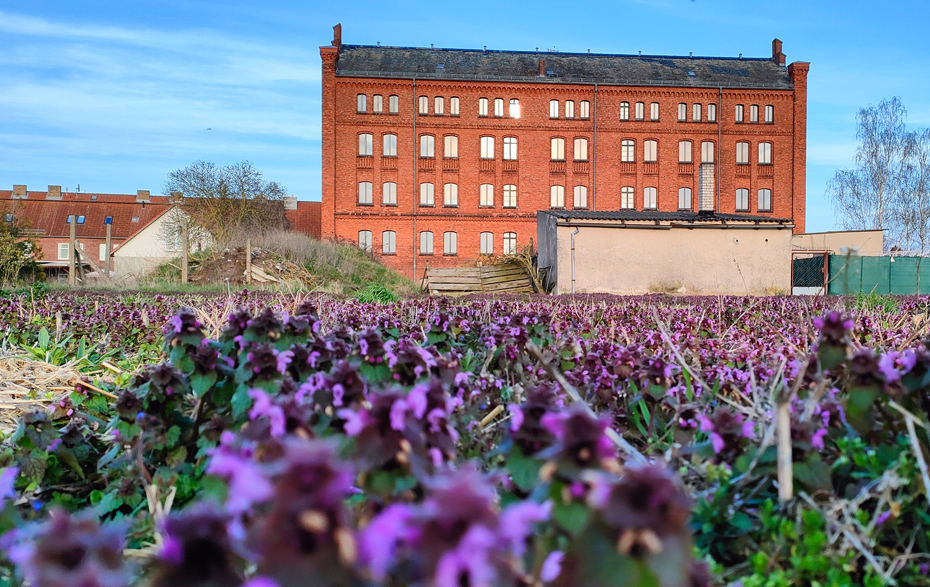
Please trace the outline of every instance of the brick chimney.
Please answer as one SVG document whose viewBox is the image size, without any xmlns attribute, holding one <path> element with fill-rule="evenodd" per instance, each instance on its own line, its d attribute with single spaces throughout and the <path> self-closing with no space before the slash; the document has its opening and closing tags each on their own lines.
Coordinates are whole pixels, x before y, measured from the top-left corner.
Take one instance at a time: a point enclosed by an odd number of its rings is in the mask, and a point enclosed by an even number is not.
<svg viewBox="0 0 930 587">
<path fill-rule="evenodd" d="M 171 191 L 169 197 L 169 201 L 172 203 L 180 203 L 184 200 L 183 192 L 177 191 Z"/>
<path fill-rule="evenodd" d="M 342 27 L 340 22 L 333 27 L 334 37 L 331 45 L 337 48 L 341 48 L 342 40 Z"/>
<path fill-rule="evenodd" d="M 544 77 L 546 75 L 545 62 L 543 59 L 539 59 L 538 66 L 538 74 L 540 77 Z"/>
<path fill-rule="evenodd" d="M 136 202 L 150 202 L 150 190 L 137 190 Z"/>
<path fill-rule="evenodd" d="M 786 57 L 782 50 L 782 43 L 783 42 L 776 38 L 772 42 L 772 60 L 774 61 L 779 65 L 785 65 L 786 61 Z"/>
<path fill-rule="evenodd" d="M 13 186 L 12 199 L 27 199 L 27 185 L 18 185 L 14 184 Z"/>
<path fill-rule="evenodd" d="M 46 197 L 46 199 L 57 200 L 62 199 L 61 188 L 60 186 L 53 185 L 49 185 Z"/>
</svg>

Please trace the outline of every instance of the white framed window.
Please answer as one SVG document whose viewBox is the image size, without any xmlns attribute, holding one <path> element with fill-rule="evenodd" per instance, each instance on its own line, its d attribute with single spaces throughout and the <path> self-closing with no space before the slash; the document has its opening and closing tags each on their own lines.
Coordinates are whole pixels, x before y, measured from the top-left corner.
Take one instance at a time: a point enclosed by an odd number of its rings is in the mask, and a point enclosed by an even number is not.
<svg viewBox="0 0 930 587">
<path fill-rule="evenodd" d="M 625 186 L 621 188 L 621 209 L 635 209 L 634 192 L 634 188 L 631 186 Z"/>
<path fill-rule="evenodd" d="M 686 121 L 687 117 L 687 104 L 681 102 L 678 106 L 678 122 L 682 122 Z"/>
<path fill-rule="evenodd" d="M 396 254 L 396 233 L 393 231 L 382 231 L 382 254 L 387 255 L 392 255 Z"/>
<path fill-rule="evenodd" d="M 761 165 L 770 165 L 772 162 L 772 143 L 764 142 L 759 143 L 759 154 L 758 163 Z"/>
<path fill-rule="evenodd" d="M 443 255 L 457 255 L 457 233 L 449 231 L 450 232 L 444 232 L 443 237 Z"/>
<path fill-rule="evenodd" d="M 363 230 L 358 232 L 358 242 L 359 248 L 368 253 L 372 253 L 372 232 L 367 230 Z"/>
<path fill-rule="evenodd" d="M 571 100 L 567 100 L 565 103 L 565 118 L 570 119 L 574 118 L 574 109 L 575 103 Z"/>
<path fill-rule="evenodd" d="M 657 209 L 657 188 L 651 186 L 644 188 L 644 203 L 643 207 L 647 210 L 653 210 Z"/>
<path fill-rule="evenodd" d="M 435 138 L 431 135 L 421 135 L 420 140 L 420 158 L 433 158 L 435 154 Z"/>
<path fill-rule="evenodd" d="M 478 113 L 479 117 L 488 117 L 488 98 L 479 98 L 478 105 Z"/>
<path fill-rule="evenodd" d="M 659 102 L 652 102 L 650 105 L 650 121 L 659 121 Z"/>
<path fill-rule="evenodd" d="M 456 97 L 452 97 L 450 100 L 450 116 L 460 116 L 460 98 Z"/>
<path fill-rule="evenodd" d="M 505 137 L 503 143 L 504 150 L 503 151 L 503 160 L 517 160 L 517 137 Z"/>
<path fill-rule="evenodd" d="M 738 142 L 736 145 L 736 164 L 749 164 L 749 142 Z"/>
<path fill-rule="evenodd" d="M 714 143 L 710 141 L 703 141 L 701 146 L 702 148 L 702 154 L 701 163 L 714 163 Z"/>
<path fill-rule="evenodd" d="M 495 159 L 494 141 L 494 137 L 485 136 L 480 138 L 480 155 L 481 159 Z"/>
<path fill-rule="evenodd" d="M 164 235 L 164 247 L 166 252 L 177 252 L 181 250 L 181 234 L 179 229 L 174 229 Z M 80 243 L 82 252 L 84 249 L 84 243 Z"/>
<path fill-rule="evenodd" d="M 563 138 L 556 137 L 551 139 L 551 160 L 556 161 L 565 161 L 565 139 Z"/>
<path fill-rule="evenodd" d="M 657 162 L 657 140 L 645 140 L 644 143 L 644 162 Z"/>
<path fill-rule="evenodd" d="M 736 190 L 736 211 L 749 211 L 749 190 L 744 188 L 740 188 Z"/>
<path fill-rule="evenodd" d="M 550 206 L 553 208 L 564 208 L 565 203 L 564 200 L 564 186 L 551 186 L 550 193 Z"/>
<path fill-rule="evenodd" d="M 692 143 L 689 141 L 679 141 L 679 163 L 692 163 Z"/>
<path fill-rule="evenodd" d="M 420 206 L 434 206 L 434 184 L 430 182 L 424 182 L 420 184 Z"/>
<path fill-rule="evenodd" d="M 772 209 L 771 190 L 764 188 L 758 190 L 758 211 L 771 211 Z"/>
<path fill-rule="evenodd" d="M 397 206 L 397 186 L 395 182 L 383 182 L 382 199 L 382 205 Z"/>
<path fill-rule="evenodd" d="M 422 231 L 420 234 L 420 255 L 433 255 L 434 249 L 434 234 L 430 231 Z"/>
<path fill-rule="evenodd" d="M 443 205 L 449 207 L 458 207 L 458 186 L 454 183 L 445 183 L 444 188 Z"/>
<path fill-rule="evenodd" d="M 389 98 L 389 114 L 397 114 L 399 110 L 399 97 L 396 95 L 390 95 Z"/>
<path fill-rule="evenodd" d="M 496 98 L 494 102 L 494 113 L 495 117 L 504 117 L 504 100 L 501 98 Z"/>
<path fill-rule="evenodd" d="M 774 109 L 773 105 L 765 105 L 765 123 L 770 124 L 774 122 Z"/>
<path fill-rule="evenodd" d="M 372 109 L 373 113 L 380 114 L 383 112 L 383 95 L 374 95 L 372 102 Z"/>
<path fill-rule="evenodd" d="M 384 134 L 383 137 L 383 156 L 397 156 L 397 136 L 393 134 Z"/>
<path fill-rule="evenodd" d="M 421 115 L 427 115 L 429 111 L 429 100 L 427 96 L 420 96 L 418 100 L 418 113 Z"/>
<path fill-rule="evenodd" d="M 363 113 L 367 112 L 367 96 L 364 94 L 357 94 L 357 113 Z"/>
<path fill-rule="evenodd" d="M 444 138 L 444 149 L 443 154 L 444 158 L 458 158 L 458 137 L 454 135 L 446 135 Z"/>
<path fill-rule="evenodd" d="M 371 134 L 364 133 L 358 135 L 358 156 L 373 156 L 373 140 Z"/>
<path fill-rule="evenodd" d="M 519 100 L 514 98 L 515 99 L 510 99 L 509 106 L 509 114 L 510 118 L 520 119 L 521 115 L 521 112 Z"/>
<path fill-rule="evenodd" d="M 587 209 L 587 187 L 582 185 L 574 186 L 573 193 L 573 208 L 578 209 Z"/>
<path fill-rule="evenodd" d="M 515 232 L 505 232 L 503 235 L 503 248 L 502 253 L 506 255 L 515 255 L 517 251 L 517 236 Z"/>
<path fill-rule="evenodd" d="M 679 201 L 678 206 L 680 210 L 692 210 L 692 192 L 691 188 L 685 187 L 679 188 Z"/>
<path fill-rule="evenodd" d="M 639 121 L 643 121 L 645 116 L 644 112 L 645 104 L 642 102 L 636 102 L 635 107 L 635 119 Z"/>
<path fill-rule="evenodd" d="M 588 140 L 585 138 L 576 138 L 574 141 L 573 156 L 575 161 L 588 161 Z"/>
<path fill-rule="evenodd" d="M 759 109 L 758 105 L 750 105 L 750 123 L 757 123 L 759 120 Z"/>
<path fill-rule="evenodd" d="M 629 103 L 625 101 L 620 103 L 620 120 L 624 121 L 629 120 L 630 110 Z"/>
<path fill-rule="evenodd" d="M 58 243 L 57 247 L 58 249 L 58 260 L 67 260 L 69 257 L 69 251 L 70 243 Z"/>
<path fill-rule="evenodd" d="M 710 122 L 716 122 L 717 118 L 717 104 L 707 104 L 707 120 Z"/>
<path fill-rule="evenodd" d="M 744 105 L 740 104 L 735 106 L 735 123 L 744 123 Z"/>
<path fill-rule="evenodd" d="M 702 105 L 696 102 L 693 106 L 693 113 L 692 117 L 694 122 L 700 122 L 702 118 Z"/>
<path fill-rule="evenodd" d="M 550 100 L 550 108 L 549 115 L 550 119 L 559 119 L 559 100 Z"/>
<path fill-rule="evenodd" d="M 507 208 L 517 208 L 517 186 L 513 184 L 508 184 L 503 186 L 503 198 L 502 207 Z"/>
<path fill-rule="evenodd" d="M 373 205 L 372 194 L 372 182 L 359 182 L 358 187 L 358 203 L 361 205 Z"/>
<path fill-rule="evenodd" d="M 494 207 L 494 186 L 491 184 L 482 184 L 479 188 L 480 199 L 478 204 L 482 207 Z"/>
<path fill-rule="evenodd" d="M 444 98 L 438 96 L 434 98 L 434 115 L 440 116 L 444 114 Z"/>
<path fill-rule="evenodd" d="M 580 102 L 579 107 L 579 117 L 582 119 L 590 119 L 590 102 L 586 100 Z"/>
<path fill-rule="evenodd" d="M 106 252 L 106 245 L 105 243 L 101 243 L 100 245 L 99 243 L 99 248 L 98 259 L 102 261 L 106 261 L 107 257 Z M 180 250 L 180 247 L 177 249 Z"/>
<path fill-rule="evenodd" d="M 635 141 L 631 139 L 625 139 L 621 141 L 621 162 L 635 162 Z"/>
<path fill-rule="evenodd" d="M 482 232 L 480 235 L 480 253 L 487 255 L 494 255 L 493 233 L 489 232 Z"/>
</svg>

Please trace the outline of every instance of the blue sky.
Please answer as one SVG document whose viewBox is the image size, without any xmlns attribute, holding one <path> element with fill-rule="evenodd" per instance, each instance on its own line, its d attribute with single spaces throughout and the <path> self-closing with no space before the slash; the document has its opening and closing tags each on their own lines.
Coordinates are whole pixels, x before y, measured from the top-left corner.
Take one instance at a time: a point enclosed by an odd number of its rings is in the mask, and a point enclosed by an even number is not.
<svg viewBox="0 0 930 587">
<path fill-rule="evenodd" d="M 834 229 L 834 215 L 823 192 L 835 169 L 853 165 L 856 109 L 896 95 L 902 98 L 913 126 L 930 126 L 930 89 L 926 25 L 930 20 L 930 3 L 920 0 L 884 2 L 810 0 L 770 2 L 718 0 L 615 0 L 610 2 L 496 1 L 474 0 L 460 4 L 413 2 L 407 0 L 339 2 L 144 0 L 126 2 L 30 0 L 0 2 L 0 189 L 22 183 L 39 190 L 52 183 L 73 190 L 124 193 L 145 189 L 160 193 L 168 172 L 200 159 L 222 163 L 248 160 L 301 199 L 320 199 L 320 47 L 332 40 L 332 25 L 341 21 L 345 43 L 526 50 L 545 49 L 592 52 L 764 57 L 770 55 L 772 38 L 781 38 L 789 61 L 809 61 L 808 231 Z"/>
</svg>

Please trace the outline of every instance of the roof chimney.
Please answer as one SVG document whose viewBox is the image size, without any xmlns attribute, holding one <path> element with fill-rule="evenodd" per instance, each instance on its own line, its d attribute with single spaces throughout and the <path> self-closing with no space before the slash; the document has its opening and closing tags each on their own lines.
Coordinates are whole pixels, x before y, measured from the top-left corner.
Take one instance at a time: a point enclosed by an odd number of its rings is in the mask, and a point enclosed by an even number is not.
<svg viewBox="0 0 930 587">
<path fill-rule="evenodd" d="M 782 43 L 783 42 L 776 38 L 772 42 L 772 60 L 776 62 L 779 65 L 785 65 L 786 61 L 786 57 L 782 50 Z"/>
<path fill-rule="evenodd" d="M 137 190 L 136 202 L 150 202 L 150 190 Z"/>
<path fill-rule="evenodd" d="M 331 45 L 337 48 L 341 48 L 342 40 L 342 27 L 340 22 L 333 27 L 334 37 Z"/>
<path fill-rule="evenodd" d="M 27 199 L 27 185 L 18 185 L 14 184 L 13 186 L 12 199 Z"/>
<path fill-rule="evenodd" d="M 173 203 L 181 203 L 183 200 L 183 192 L 179 191 L 171 191 L 169 197 L 169 201 Z"/>
<path fill-rule="evenodd" d="M 538 64 L 538 75 L 542 77 L 546 76 L 545 62 L 543 59 L 539 59 Z"/>
<path fill-rule="evenodd" d="M 60 200 L 62 197 L 61 190 L 61 186 L 49 185 L 46 197 L 46 199 Z"/>
</svg>

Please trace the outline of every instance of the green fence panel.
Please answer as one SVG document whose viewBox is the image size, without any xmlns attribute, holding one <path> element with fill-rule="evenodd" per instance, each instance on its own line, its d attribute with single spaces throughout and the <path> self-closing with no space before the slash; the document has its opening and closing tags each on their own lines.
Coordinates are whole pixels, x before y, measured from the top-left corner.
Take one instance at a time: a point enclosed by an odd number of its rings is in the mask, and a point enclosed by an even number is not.
<svg viewBox="0 0 930 587">
<path fill-rule="evenodd" d="M 862 262 L 861 277 L 862 280 L 861 291 L 867 293 L 886 294 L 890 293 L 890 257 L 865 256 L 861 258 Z"/>
<path fill-rule="evenodd" d="M 829 276 L 828 293 L 832 295 L 843 295 L 851 293 L 857 293 L 862 290 L 862 257 L 856 256 L 850 256 L 830 255 L 829 260 Z"/>
<path fill-rule="evenodd" d="M 890 291 L 894 294 L 914 294 L 918 293 L 918 272 L 920 264 L 920 259 L 916 257 L 894 257 L 893 262 L 889 261 L 890 269 Z M 930 264 L 927 264 L 929 270 Z"/>
<path fill-rule="evenodd" d="M 918 264 L 918 293 L 923 294 L 930 294 L 930 259 L 921 258 L 917 258 Z"/>
</svg>

